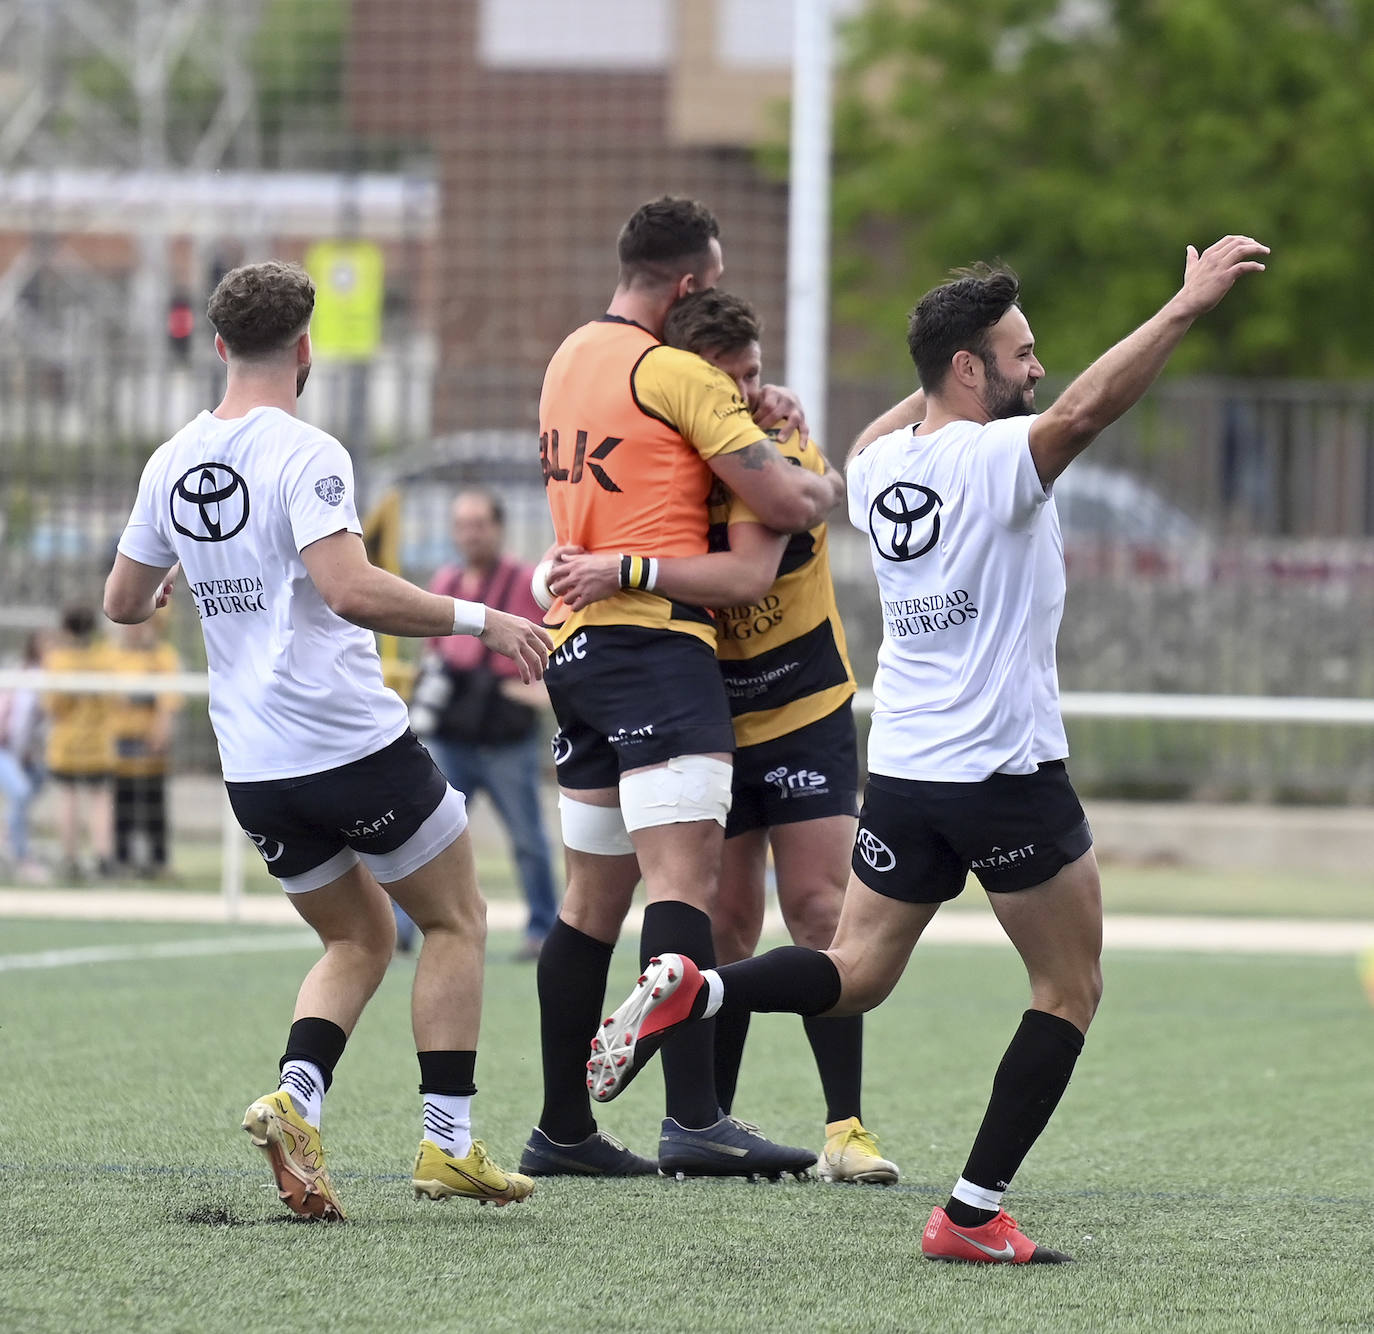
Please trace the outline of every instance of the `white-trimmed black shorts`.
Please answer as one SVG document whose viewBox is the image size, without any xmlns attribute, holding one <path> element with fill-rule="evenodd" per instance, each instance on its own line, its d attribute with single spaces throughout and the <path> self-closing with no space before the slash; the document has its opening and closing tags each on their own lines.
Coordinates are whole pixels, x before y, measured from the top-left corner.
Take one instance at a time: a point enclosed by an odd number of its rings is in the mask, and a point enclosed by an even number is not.
<svg viewBox="0 0 1374 1334">
<path fill-rule="evenodd" d="M 226 782 L 229 798 L 238 822 L 288 894 L 309 892 L 331 883 L 362 861 L 382 885 L 399 880 L 425 865 L 459 837 L 467 827 L 466 799 L 449 785 L 413 732 L 409 731 L 374 754 L 336 768 L 301 777 L 251 782 Z"/>
<path fill-rule="evenodd" d="M 971 869 L 988 893 L 1020 891 L 1044 883 L 1092 847 L 1092 832 L 1062 760 L 1042 763 L 1035 772 L 1023 775 L 995 774 L 977 783 L 937 782 L 870 775 L 861 812 L 851 868 L 864 885 L 885 896 L 913 903 L 937 903 L 959 895 Z"/>
</svg>

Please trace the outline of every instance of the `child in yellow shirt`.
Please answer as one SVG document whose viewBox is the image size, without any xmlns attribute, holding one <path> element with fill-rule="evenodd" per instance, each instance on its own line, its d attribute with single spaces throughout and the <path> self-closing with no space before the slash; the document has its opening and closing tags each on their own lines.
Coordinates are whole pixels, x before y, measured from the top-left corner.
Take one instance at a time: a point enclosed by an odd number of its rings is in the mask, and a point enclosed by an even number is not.
<svg viewBox="0 0 1374 1334">
<path fill-rule="evenodd" d="M 58 798 L 58 819 L 62 861 L 59 873 L 73 880 L 83 877 L 82 834 L 85 830 L 98 875 L 107 875 L 112 868 L 112 823 L 111 784 L 114 758 L 109 695 L 57 691 L 46 694 L 43 702 L 50 721 L 46 750 L 46 765 Z M 110 647 L 96 638 L 96 615 L 88 606 L 69 606 L 63 613 L 60 633 L 42 658 L 46 670 L 95 672 L 111 670 Z"/>
</svg>

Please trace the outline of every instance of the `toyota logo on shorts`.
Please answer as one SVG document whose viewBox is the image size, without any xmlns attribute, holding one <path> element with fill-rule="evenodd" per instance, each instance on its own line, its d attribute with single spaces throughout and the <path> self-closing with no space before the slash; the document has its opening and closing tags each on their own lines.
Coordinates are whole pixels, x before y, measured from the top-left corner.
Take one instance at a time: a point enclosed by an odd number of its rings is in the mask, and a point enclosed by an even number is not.
<svg viewBox="0 0 1374 1334">
<path fill-rule="evenodd" d="M 182 535 L 199 542 L 219 542 L 227 540 L 242 530 L 249 516 L 249 497 L 244 478 L 228 465 L 217 463 L 202 463 L 191 468 L 173 485 L 170 498 L 170 516 L 174 529 Z"/>
<path fill-rule="evenodd" d="M 571 756 L 573 745 L 570 739 L 560 730 L 551 739 L 551 748 L 553 761 L 556 766 L 562 764 Z"/>
<path fill-rule="evenodd" d="M 892 870 L 896 863 L 895 855 L 887 845 L 867 828 L 862 828 L 857 832 L 856 848 L 864 860 L 874 871 L 885 872 Z"/>
<path fill-rule="evenodd" d="M 256 845 L 265 862 L 270 865 L 276 861 L 284 854 L 285 848 L 283 843 L 264 835 L 248 831 L 244 831 L 249 839 Z"/>
<path fill-rule="evenodd" d="M 904 562 L 918 558 L 930 550 L 939 540 L 942 499 L 936 492 L 919 484 L 902 481 L 887 487 L 872 502 L 869 514 L 870 533 L 880 555 L 889 561 Z"/>
</svg>

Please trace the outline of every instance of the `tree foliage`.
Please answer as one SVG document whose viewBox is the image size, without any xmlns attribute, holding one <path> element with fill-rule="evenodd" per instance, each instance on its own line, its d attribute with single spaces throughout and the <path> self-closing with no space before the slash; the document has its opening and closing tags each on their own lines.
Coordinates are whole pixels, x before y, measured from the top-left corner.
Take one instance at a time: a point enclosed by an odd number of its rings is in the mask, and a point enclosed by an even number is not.
<svg viewBox="0 0 1374 1334">
<path fill-rule="evenodd" d="M 351 164 L 355 156 L 345 117 L 344 58 L 350 15 L 349 0 L 259 0 L 245 51 L 234 51 L 232 60 L 245 62 L 252 89 L 250 114 L 258 132 L 231 149 L 226 164 L 238 167 L 335 167 Z M 78 97 L 58 113 L 53 126 L 71 154 L 99 161 L 110 139 L 124 155 L 123 165 L 161 165 L 142 161 L 139 137 L 142 114 L 134 84 L 133 59 L 127 54 L 119 59 L 89 45 L 79 27 L 61 30 L 66 43 L 61 58 L 63 74 Z M 175 51 L 166 73 L 165 121 L 160 121 L 159 151 L 173 168 L 188 165 L 219 112 L 225 93 L 226 44 L 239 40 L 239 28 L 225 6 L 207 6 Z M 135 10 L 126 3 L 110 16 L 126 26 L 133 25 Z"/>
<path fill-rule="evenodd" d="M 347 140 L 344 102 L 345 47 L 350 17 L 348 0 L 267 0 L 252 47 L 264 157 L 269 165 L 338 165 L 339 147 Z M 285 163 L 293 155 L 290 143 L 293 136 L 303 142 L 294 155 L 306 161 Z"/>
<path fill-rule="evenodd" d="M 1070 375 L 1151 313 L 1177 287 L 1187 242 L 1202 247 L 1228 232 L 1252 234 L 1273 247 L 1268 271 L 1201 322 L 1175 358 L 1175 368 L 1231 374 L 1345 377 L 1374 373 L 1374 310 L 1363 275 L 1374 253 L 1374 0 L 876 0 L 851 27 L 836 122 L 837 312 L 873 334 L 874 359 L 889 368 L 902 363 L 904 315 L 916 297 L 958 264 L 999 257 L 1021 272 L 1026 309 L 1051 375 Z"/>
</svg>

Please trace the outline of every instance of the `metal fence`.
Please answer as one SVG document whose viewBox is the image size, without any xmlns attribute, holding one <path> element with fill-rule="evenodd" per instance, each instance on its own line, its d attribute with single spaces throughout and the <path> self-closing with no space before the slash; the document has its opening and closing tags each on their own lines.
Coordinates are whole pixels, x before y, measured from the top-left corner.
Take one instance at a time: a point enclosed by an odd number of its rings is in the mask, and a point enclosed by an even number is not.
<svg viewBox="0 0 1374 1334">
<path fill-rule="evenodd" d="M 368 300 L 369 342 L 332 353 L 317 314 L 317 364 L 301 408 L 353 449 L 365 496 L 396 484 L 404 495 L 401 554 L 406 573 L 423 580 L 449 554 L 447 497 L 463 481 L 496 481 L 507 498 L 513 544 L 532 557 L 548 539 L 534 436 L 541 369 L 563 335 L 602 307 L 614 278 L 613 236 L 633 206 L 667 189 L 707 199 L 722 220 L 728 284 L 760 308 L 769 376 L 776 379 L 786 332 L 787 188 L 759 151 L 777 138 L 776 98 L 787 95 L 786 70 L 750 64 L 778 46 L 757 31 L 787 20 L 787 0 L 722 5 L 731 22 L 712 27 L 710 6 L 406 0 L 0 0 L 0 657 L 74 600 L 94 603 L 148 452 L 218 395 L 222 373 L 198 315 L 217 276 L 243 259 L 316 256 L 315 280 L 336 311 L 358 296 L 358 269 L 320 258 L 319 244 L 368 246 L 379 276 Z M 1070 470 L 1057 488 L 1071 578 L 1059 660 L 1067 690 L 1374 697 L 1374 386 L 1167 380 Z M 1373 788 L 1368 730 L 1329 728 L 1316 737 L 1255 725 L 1075 722 L 1078 772 L 1106 790 L 1364 799 Z M 869 678 L 880 631 L 864 540 L 836 517 L 833 558 L 858 674 Z M 834 370 L 853 348 L 836 328 L 828 408 L 831 454 L 904 391 Z M 203 662 L 195 618 L 178 608 L 170 628 L 188 668 Z M 209 735 L 186 721 L 185 763 L 212 767 Z"/>
</svg>

